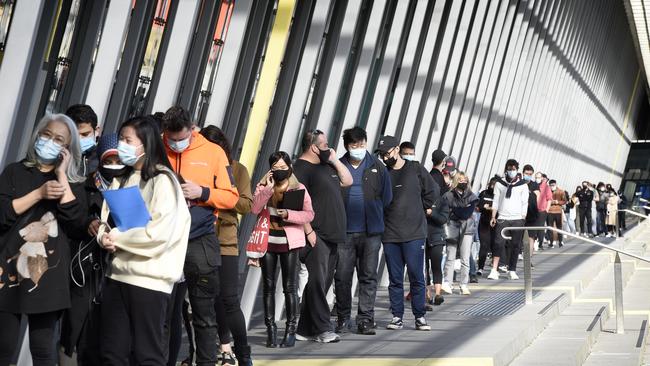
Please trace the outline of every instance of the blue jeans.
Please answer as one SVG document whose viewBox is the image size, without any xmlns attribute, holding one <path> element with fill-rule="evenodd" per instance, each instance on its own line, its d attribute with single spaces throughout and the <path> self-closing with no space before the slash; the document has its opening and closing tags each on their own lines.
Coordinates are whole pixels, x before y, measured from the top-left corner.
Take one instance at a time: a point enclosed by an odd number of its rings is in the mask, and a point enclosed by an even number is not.
<svg viewBox="0 0 650 366">
<path fill-rule="evenodd" d="M 424 254 L 425 239 L 399 243 L 384 243 L 384 250 L 385 258 L 389 275 L 389 295 L 392 313 L 394 317 L 403 318 L 404 312 L 404 285 L 403 281 L 404 275 L 404 265 L 406 265 L 410 284 L 411 302 L 412 311 L 416 318 L 424 317 L 426 311 L 425 306 Z"/>
</svg>

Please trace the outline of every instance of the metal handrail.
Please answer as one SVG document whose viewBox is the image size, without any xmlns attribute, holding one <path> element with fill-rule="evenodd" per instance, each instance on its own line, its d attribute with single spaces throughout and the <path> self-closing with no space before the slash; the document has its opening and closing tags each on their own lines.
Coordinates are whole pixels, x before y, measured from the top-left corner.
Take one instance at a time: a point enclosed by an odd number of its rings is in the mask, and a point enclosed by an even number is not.
<svg viewBox="0 0 650 366">
<path fill-rule="evenodd" d="M 523 227 L 506 227 L 502 229 L 500 235 L 506 240 L 512 240 L 512 236 L 507 236 L 505 232 L 512 231 L 522 231 L 526 230 L 541 231 L 549 230 L 570 237 L 616 252 L 614 263 L 615 300 L 616 306 L 615 308 L 617 317 L 616 322 L 616 329 L 618 334 L 624 334 L 623 299 L 622 270 L 622 266 L 619 253 L 646 262 L 650 263 L 650 258 L 646 258 L 632 253 L 603 244 L 593 240 L 576 235 L 554 227 L 542 226 L 525 226 Z M 525 244 L 523 249 L 524 255 L 524 272 L 525 298 L 526 304 L 532 304 L 533 295 L 532 294 L 532 273 L 530 245 Z"/>
<path fill-rule="evenodd" d="M 627 209 L 623 209 L 619 211 L 622 211 L 632 214 L 639 217 L 646 219 L 650 218 L 650 216 L 645 215 L 636 211 Z M 643 208 L 646 208 L 650 210 L 650 207 L 646 206 L 643 206 Z M 639 206 L 633 206 L 636 207 L 641 207 Z"/>
</svg>

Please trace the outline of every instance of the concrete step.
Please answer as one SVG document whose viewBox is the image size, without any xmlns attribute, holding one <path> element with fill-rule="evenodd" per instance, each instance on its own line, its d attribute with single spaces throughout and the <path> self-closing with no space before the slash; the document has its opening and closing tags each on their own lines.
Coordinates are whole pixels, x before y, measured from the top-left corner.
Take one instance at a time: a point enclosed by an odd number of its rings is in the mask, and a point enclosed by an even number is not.
<svg viewBox="0 0 650 366">
<path fill-rule="evenodd" d="M 644 353 L 647 348 L 647 342 L 648 316 L 628 315 L 625 319 L 625 334 L 617 334 L 615 328 L 615 319 L 609 319 L 598 339 L 592 349 L 591 353 L 584 363 L 585 366 L 637 366 L 643 364 Z"/>
</svg>

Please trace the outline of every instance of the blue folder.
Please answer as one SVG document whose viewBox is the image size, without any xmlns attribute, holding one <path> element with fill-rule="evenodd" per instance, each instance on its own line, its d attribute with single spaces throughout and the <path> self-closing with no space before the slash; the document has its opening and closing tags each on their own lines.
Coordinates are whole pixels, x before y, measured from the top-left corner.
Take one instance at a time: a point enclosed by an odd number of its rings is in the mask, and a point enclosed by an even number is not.
<svg viewBox="0 0 650 366">
<path fill-rule="evenodd" d="M 152 219 L 141 194 L 137 186 L 112 190 L 107 190 L 102 192 L 111 214 L 112 219 L 119 230 L 123 232 L 133 228 L 144 227 Z"/>
</svg>

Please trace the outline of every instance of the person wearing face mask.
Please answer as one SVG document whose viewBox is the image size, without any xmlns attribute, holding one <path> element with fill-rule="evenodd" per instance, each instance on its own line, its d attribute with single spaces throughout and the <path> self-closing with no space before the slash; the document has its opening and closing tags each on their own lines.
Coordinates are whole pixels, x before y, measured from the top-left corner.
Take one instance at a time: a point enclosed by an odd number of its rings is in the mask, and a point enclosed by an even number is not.
<svg viewBox="0 0 650 366">
<path fill-rule="evenodd" d="M 529 189 L 529 203 L 525 225 L 528 226 L 535 226 L 538 219 L 539 211 L 537 207 L 537 201 L 541 195 L 540 190 L 540 186 L 535 181 L 534 174 L 535 176 L 533 165 L 525 164 L 522 170 L 522 179 L 527 185 Z M 537 240 L 539 232 L 534 230 L 527 230 L 530 250 L 531 254 L 539 248 L 534 244 Z M 504 267 L 504 271 L 508 269 Z"/>
<path fill-rule="evenodd" d="M 537 204 L 538 214 L 534 226 L 547 226 L 548 211 L 551 205 L 552 198 L 553 196 L 548 184 L 548 180 L 542 172 L 537 172 L 535 175 L 535 182 L 539 188 L 539 195 L 537 198 Z M 539 230 L 536 235 L 539 250 L 543 250 L 543 245 L 546 240 L 546 232 L 542 230 Z M 549 241 L 548 248 L 552 248 L 554 246 Z"/>
<path fill-rule="evenodd" d="M 495 242 L 495 229 L 489 224 L 492 216 L 492 209 L 494 194 L 494 190 L 498 177 L 492 177 L 489 182 L 486 189 L 479 194 L 479 201 L 478 206 L 480 213 L 480 219 L 478 224 L 480 247 L 479 256 L 477 266 L 478 266 L 477 273 L 478 276 L 482 276 L 488 252 L 490 252 L 494 255 L 496 253 Z"/>
<path fill-rule="evenodd" d="M 445 281 L 442 286 L 442 291 L 448 294 L 452 294 L 453 290 L 452 286 L 455 260 L 457 252 L 460 253 L 461 266 L 459 283 L 460 287 L 460 293 L 463 295 L 470 295 L 471 293 L 468 287 L 469 280 L 471 248 L 477 223 L 474 221 L 473 214 L 480 199 L 472 192 L 469 186 L 469 180 L 463 172 L 457 172 L 454 177 L 452 184 L 452 189 L 443 195 L 443 199 L 447 201 L 450 210 L 449 221 L 449 230 L 455 230 L 454 240 L 450 237 L 447 241 L 447 260 L 445 264 Z"/>
<path fill-rule="evenodd" d="M 306 244 L 304 232 L 304 225 L 310 223 L 314 217 L 311 198 L 304 185 L 299 182 L 293 172 L 291 161 L 287 153 L 280 151 L 272 154 L 269 159 L 270 170 L 263 178 L 256 188 L 253 199 L 252 214 L 259 214 L 264 208 L 268 209 L 270 216 L 268 247 L 266 254 L 259 261 L 261 265 L 263 280 L 264 317 L 267 330 L 267 336 L 266 347 L 273 348 L 278 346 L 287 347 L 293 347 L 296 339 L 296 327 L 298 307 L 298 296 L 297 291 L 298 285 L 299 253 Z M 278 261 L 280 263 L 285 300 L 287 324 L 283 341 L 279 345 L 277 340 L 277 328 L 275 322 L 275 298 L 276 270 Z M 305 190 L 301 209 L 289 209 L 282 203 L 285 196 L 288 192 Z"/>
<path fill-rule="evenodd" d="M 400 144 L 400 153 L 401 155 L 404 160 L 412 161 L 416 161 L 415 149 L 415 145 L 411 142 L 409 141 L 405 141 Z"/>
<path fill-rule="evenodd" d="M 99 164 L 97 152 L 97 140 L 101 133 L 101 127 L 98 126 L 98 119 L 96 114 L 90 106 L 85 104 L 76 104 L 71 106 L 66 110 L 65 114 L 73 120 L 77 127 L 79 134 L 80 147 L 82 155 L 79 174 L 87 177 L 95 173 Z"/>
<path fill-rule="evenodd" d="M 549 180 L 549 187 L 552 192 L 551 206 L 548 213 L 549 217 L 549 228 L 554 226 L 561 231 L 563 228 L 563 206 L 567 203 L 566 198 L 565 191 L 558 187 L 556 180 Z M 563 237 L 561 233 L 558 233 L 558 244 L 560 248 L 563 247 Z M 550 247 L 553 247 L 555 243 L 551 243 Z"/>
<path fill-rule="evenodd" d="M 432 159 L 433 167 L 430 172 L 433 179 L 440 189 L 441 195 L 447 192 L 449 189 L 445 175 L 443 171 L 445 167 L 445 160 L 447 156 L 442 150 L 438 149 L 432 153 Z"/>
<path fill-rule="evenodd" d="M 578 211 L 581 235 L 585 237 L 593 237 L 592 222 L 592 215 L 591 211 L 592 207 L 592 202 L 594 199 L 594 192 L 592 187 L 589 182 L 583 180 L 581 190 L 575 193 L 579 201 L 579 206 Z"/>
<path fill-rule="evenodd" d="M 294 172 L 299 181 L 304 185 L 312 198 L 312 203 L 315 215 L 313 222 L 304 226 L 309 244 L 301 249 L 300 259 L 305 265 L 309 273 L 309 277 L 303 292 L 300 318 L 295 339 L 302 341 L 308 340 L 323 343 L 338 342 L 341 338 L 331 330 L 330 311 L 326 296 L 333 281 L 338 255 L 338 245 L 342 245 L 346 240 L 347 217 L 341 188 L 349 187 L 353 181 L 350 171 L 346 167 L 336 156 L 336 152 L 329 147 L 326 135 L 321 130 L 312 130 L 305 133 L 302 140 L 302 155 L 294 164 Z"/>
<path fill-rule="evenodd" d="M 606 223 L 608 232 L 607 237 L 615 238 L 617 235 L 616 226 L 617 228 L 618 213 L 619 197 L 616 192 L 611 185 L 608 185 L 608 191 L 607 210 Z"/>
<path fill-rule="evenodd" d="M 112 257 L 108 278 L 102 292 L 101 321 L 101 352 L 102 364 L 116 365 L 143 364 L 165 365 L 167 361 L 167 347 L 164 324 L 169 310 L 171 295 L 176 283 L 182 275 L 191 223 L 191 217 L 178 179 L 172 171 L 154 122 L 148 117 L 141 116 L 132 118 L 123 123 L 119 130 L 118 154 L 121 162 L 129 167 L 125 174 L 112 182 L 110 190 L 135 187 L 139 194 L 150 216 L 148 223 L 126 229 L 113 223 L 114 214 L 108 204 L 103 205 L 97 239 L 100 244 Z"/>
<path fill-rule="evenodd" d="M 608 232 L 606 224 L 607 208 L 609 193 L 606 186 L 603 182 L 599 182 L 597 186 L 597 199 L 595 198 L 596 203 L 597 221 L 597 227 L 596 236 L 606 236 Z"/>
<path fill-rule="evenodd" d="M 524 226 L 528 211 L 529 201 L 529 189 L 526 183 L 518 177 L 519 163 L 513 159 L 509 159 L 506 163 L 504 171 L 505 175 L 505 179 L 498 178 L 495 186 L 492 210 L 492 217 L 490 225 L 495 228 L 496 236 L 495 244 L 497 254 L 493 254 L 493 261 L 497 264 L 493 266 L 488 279 L 499 279 L 499 274 L 497 270 L 500 258 L 508 251 L 508 272 L 510 280 L 517 280 L 519 278 L 516 272 L 519 250 L 522 243 L 523 235 L 523 231 L 512 231 L 508 233 L 512 238 L 511 240 L 504 239 L 501 234 L 502 229 L 506 227 L 519 227 Z"/>
<path fill-rule="evenodd" d="M 55 365 L 57 360 L 53 339 L 58 339 L 56 326 L 63 310 L 71 307 L 70 280 L 69 269 L 72 243 L 79 239 L 86 229 L 82 224 L 87 216 L 83 183 L 86 178 L 78 173 L 81 157 L 78 132 L 73 121 L 62 113 L 43 117 L 36 126 L 25 159 L 19 162 L 8 164 L 0 176 L 0 300 L 0 365 L 10 365 L 19 345 L 21 326 L 21 318 L 26 317 L 29 327 L 29 347 L 34 365 Z"/>
<path fill-rule="evenodd" d="M 99 246 L 95 239 L 100 225 L 99 219 L 103 203 L 103 197 L 101 193 L 109 188 L 114 178 L 122 176 L 129 169 L 120 162 L 117 149 L 119 140 L 119 136 L 115 133 L 103 135 L 98 142 L 96 151 L 100 161 L 97 171 L 86 180 L 85 187 L 88 216 L 83 226 L 87 228 L 81 240 L 73 242 L 71 247 L 73 259 L 70 268 L 72 279 L 70 286 L 72 306 L 63 313 L 62 328 L 61 344 L 64 352 L 69 358 L 76 352 L 78 365 L 96 365 L 101 363 L 99 342 L 100 334 L 100 304 L 101 290 L 104 284 L 107 255 Z"/>
<path fill-rule="evenodd" d="M 235 207 L 240 198 L 228 159 L 223 149 L 210 141 L 194 130 L 195 126 L 188 112 L 181 107 L 175 106 L 167 110 L 163 118 L 163 139 L 169 161 L 174 172 L 180 177 L 183 195 L 189 208 L 192 219 L 184 271 L 192 311 L 196 351 L 196 364 L 201 365 L 208 364 L 212 365 L 217 362 L 217 350 L 215 346 L 218 334 L 214 304 L 220 291 L 220 279 L 219 274 L 221 262 L 220 248 L 215 225 L 220 210 L 229 210 Z M 241 348 L 234 353 L 239 357 L 248 358 L 250 348 Z M 185 297 L 184 291 L 176 291 L 173 303 L 181 303 L 180 299 Z M 173 308 L 174 312 L 182 310 Z"/>
<path fill-rule="evenodd" d="M 354 271 L 356 267 L 358 280 L 359 300 L 356 321 L 358 334 L 371 335 L 375 334 L 374 325 L 374 306 L 377 290 L 379 254 L 381 243 L 381 235 L 384 230 L 384 210 L 392 201 L 392 189 L 390 177 L 386 168 L 379 160 L 367 151 L 367 134 L 360 126 L 343 131 L 343 140 L 347 153 L 339 160 L 350 172 L 354 183 L 349 187 L 343 188 L 343 199 L 345 204 L 347 220 L 347 232 L 346 241 L 338 245 L 338 261 L 335 277 L 336 306 L 338 319 L 335 331 L 339 333 L 345 332 L 351 327 L 352 287 Z"/>
<path fill-rule="evenodd" d="M 427 224 L 426 217 L 431 215 L 433 206 L 440 195 L 438 186 L 420 163 L 403 160 L 400 155 L 399 143 L 393 136 L 382 136 L 379 141 L 376 151 L 388 168 L 391 178 L 393 194 L 393 200 L 385 211 L 385 230 L 382 236 L 385 259 L 389 275 L 389 295 L 393 318 L 386 328 L 394 330 L 403 329 L 404 301 L 404 266 L 406 265 L 409 278 L 412 311 L 415 317 L 415 326 L 416 330 L 428 331 L 432 329 L 427 323 L 425 317 L 426 309 L 425 304 L 424 251 L 425 241 L 427 237 Z"/>
</svg>

